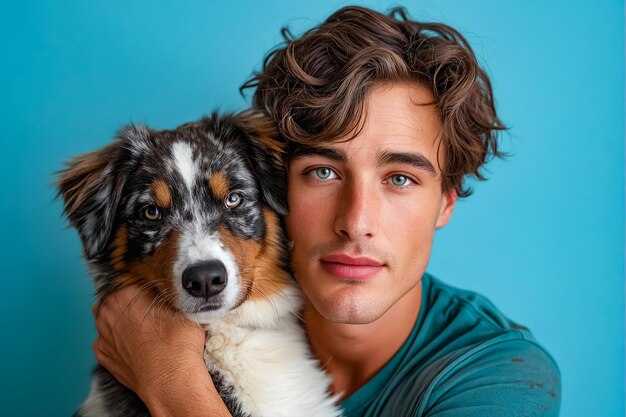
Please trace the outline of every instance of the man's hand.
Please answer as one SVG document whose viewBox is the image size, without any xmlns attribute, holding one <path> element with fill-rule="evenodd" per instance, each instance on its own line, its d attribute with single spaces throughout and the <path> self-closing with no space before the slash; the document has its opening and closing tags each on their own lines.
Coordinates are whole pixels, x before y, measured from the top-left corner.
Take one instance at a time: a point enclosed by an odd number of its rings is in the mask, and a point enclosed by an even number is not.
<svg viewBox="0 0 626 417">
<path fill-rule="evenodd" d="M 197 324 L 190 321 L 180 313 L 156 303 L 151 292 L 143 291 L 138 286 L 130 286 L 117 291 L 106 298 L 99 309 L 94 306 L 98 336 L 93 346 L 96 358 L 120 382 L 138 394 L 154 415 L 164 416 L 201 414 L 222 415 L 226 408 L 217 393 L 207 372 L 203 356 L 205 333 Z M 194 405 L 193 413 L 185 409 L 190 403 Z"/>
</svg>

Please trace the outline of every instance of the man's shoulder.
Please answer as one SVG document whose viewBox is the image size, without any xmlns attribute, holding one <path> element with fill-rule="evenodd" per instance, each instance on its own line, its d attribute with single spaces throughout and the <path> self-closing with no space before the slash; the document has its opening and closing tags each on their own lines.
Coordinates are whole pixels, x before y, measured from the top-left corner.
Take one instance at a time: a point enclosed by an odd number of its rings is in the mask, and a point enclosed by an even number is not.
<svg viewBox="0 0 626 417">
<path fill-rule="evenodd" d="M 422 310 L 415 329 L 419 336 L 416 340 L 420 350 L 430 347 L 432 358 L 445 355 L 454 357 L 460 360 L 492 349 L 505 351 L 511 354 L 532 351 L 540 352 L 553 362 L 552 358 L 536 339 L 528 328 L 510 319 L 503 313 L 486 297 L 478 293 L 453 287 L 429 275 L 425 275 L 425 290 Z"/>
<path fill-rule="evenodd" d="M 528 329 L 510 320 L 485 297 L 475 292 L 458 289 L 427 275 L 424 315 L 420 324 L 423 341 L 421 349 L 427 349 L 429 358 L 419 372 L 421 381 L 428 381 L 426 389 L 421 392 L 420 406 L 424 416 L 459 407 L 467 409 L 472 416 L 471 405 L 489 404 L 486 415 L 558 415 L 560 399 L 560 372 L 553 358 L 535 338 Z M 462 416 L 467 415 L 460 412 L 451 416 Z M 527 414 L 530 409 L 541 412 Z"/>
<path fill-rule="evenodd" d="M 508 317 L 490 301 L 487 297 L 476 292 L 455 287 L 446 283 L 426 273 L 423 280 L 425 289 L 424 293 L 423 306 L 421 313 L 426 324 L 437 326 L 468 326 L 474 330 L 478 324 L 481 331 L 490 335 L 506 332 L 518 332 L 525 337 L 532 339 L 532 335 L 525 326 L 519 324 Z"/>
</svg>

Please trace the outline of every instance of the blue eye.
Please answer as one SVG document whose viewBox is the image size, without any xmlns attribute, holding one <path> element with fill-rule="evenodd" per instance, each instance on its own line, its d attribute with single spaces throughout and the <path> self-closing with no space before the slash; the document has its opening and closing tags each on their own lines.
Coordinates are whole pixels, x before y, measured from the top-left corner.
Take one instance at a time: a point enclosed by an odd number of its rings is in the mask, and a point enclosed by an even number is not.
<svg viewBox="0 0 626 417">
<path fill-rule="evenodd" d="M 326 167 L 315 168 L 315 173 L 316 177 L 323 180 L 328 179 L 332 176 L 333 172 L 332 170 Z"/>
<path fill-rule="evenodd" d="M 223 203 L 229 208 L 233 208 L 237 206 L 241 203 L 241 198 L 239 194 L 235 193 L 230 193 L 226 198 Z"/>
<path fill-rule="evenodd" d="M 407 177 L 405 176 L 400 174 L 396 174 L 391 176 L 391 181 L 394 186 L 402 187 L 407 185 L 412 181 Z"/>
</svg>

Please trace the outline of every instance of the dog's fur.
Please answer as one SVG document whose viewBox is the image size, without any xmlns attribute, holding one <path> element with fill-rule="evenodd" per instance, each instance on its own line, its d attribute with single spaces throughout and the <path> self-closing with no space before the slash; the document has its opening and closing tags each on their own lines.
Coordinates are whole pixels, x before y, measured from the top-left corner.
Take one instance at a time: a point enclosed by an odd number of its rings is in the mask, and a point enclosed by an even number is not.
<svg viewBox="0 0 626 417">
<path fill-rule="evenodd" d="M 100 301 L 117 289 L 130 284 L 137 284 L 155 293 L 156 307 L 177 309 L 206 328 L 205 363 L 218 390 L 233 416 L 274 417 L 337 416 L 341 414 L 329 392 L 329 379 L 310 354 L 305 336 L 297 317 L 301 304 L 300 293 L 289 273 L 280 216 L 286 212 L 286 185 L 280 157 L 281 147 L 266 133 L 271 130 L 261 117 L 250 114 L 230 116 L 213 116 L 169 130 L 156 131 L 143 126 L 131 125 L 121 130 L 113 143 L 100 150 L 75 158 L 60 175 L 58 183 L 67 217 L 79 233 L 95 282 L 96 296 Z M 148 410 L 137 396 L 114 379 L 106 369 L 98 365 L 95 371 L 90 394 L 77 416 L 148 416 Z M 215 294 L 198 284 L 205 281 L 185 281 L 184 277 L 189 268 L 211 262 L 225 273 L 225 282 L 217 281 Z"/>
</svg>

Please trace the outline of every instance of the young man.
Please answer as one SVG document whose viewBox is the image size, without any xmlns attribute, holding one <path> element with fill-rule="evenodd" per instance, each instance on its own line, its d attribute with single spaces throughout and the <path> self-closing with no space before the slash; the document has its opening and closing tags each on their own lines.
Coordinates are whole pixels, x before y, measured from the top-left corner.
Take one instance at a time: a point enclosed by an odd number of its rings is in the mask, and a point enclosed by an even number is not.
<svg viewBox="0 0 626 417">
<path fill-rule="evenodd" d="M 285 219 L 288 235 L 293 244 L 292 260 L 296 278 L 307 296 L 304 321 L 313 352 L 331 375 L 334 393 L 341 393 L 346 416 L 558 416 L 561 378 L 554 362 L 526 329 L 511 322 L 482 296 L 447 286 L 425 273 L 435 230 L 448 222 L 458 197 L 470 195 L 462 180 L 470 173 L 482 179 L 479 169 L 490 156 L 498 156 L 497 133 L 503 128 L 495 112 L 489 80 L 461 35 L 448 26 L 410 21 L 401 8 L 386 16 L 364 8 L 352 7 L 339 10 L 319 26 L 270 53 L 263 70 L 245 87 L 256 86 L 254 106 L 274 119 L 287 146 L 289 215 Z M 145 316 L 152 299 L 130 287 L 109 297 L 96 321 L 100 336 L 93 346 L 98 360 L 126 385 L 137 392 L 155 416 L 222 415 L 229 415 L 207 375 L 202 358 L 204 333 L 184 319 L 155 313 Z M 135 330 L 141 321 L 143 329 L 160 328 L 160 333 Z"/>
</svg>

